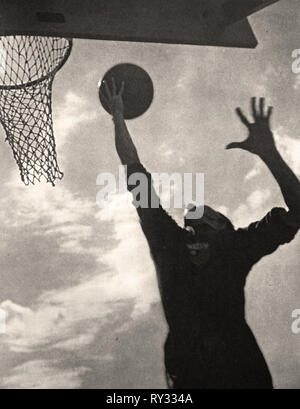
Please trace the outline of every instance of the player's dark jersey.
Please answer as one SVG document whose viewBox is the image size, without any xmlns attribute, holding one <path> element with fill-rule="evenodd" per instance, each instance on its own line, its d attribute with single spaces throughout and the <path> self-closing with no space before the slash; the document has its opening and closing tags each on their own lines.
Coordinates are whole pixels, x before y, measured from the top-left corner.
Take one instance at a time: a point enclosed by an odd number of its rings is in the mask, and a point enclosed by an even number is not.
<svg viewBox="0 0 300 409">
<path fill-rule="evenodd" d="M 136 173 L 146 175 L 149 185 L 148 194 L 149 199 L 147 208 L 137 207 L 142 228 L 149 244 L 151 254 L 155 264 L 164 311 L 169 328 L 169 333 L 165 346 L 165 360 L 168 376 L 175 388 L 272 388 L 272 379 L 262 354 L 252 333 L 245 320 L 245 302 L 244 289 L 247 276 L 252 267 L 264 256 L 272 253 L 281 245 L 289 242 L 295 237 L 300 223 L 291 223 L 288 213 L 282 208 L 274 208 L 266 217 L 244 229 L 222 231 L 214 236 L 197 242 L 186 230 L 178 226 L 160 205 L 156 208 L 150 208 L 151 197 L 156 195 L 151 183 L 151 176 L 140 163 L 128 167 L 129 190 L 135 194 L 136 180 L 131 184 L 130 176 Z"/>
</svg>

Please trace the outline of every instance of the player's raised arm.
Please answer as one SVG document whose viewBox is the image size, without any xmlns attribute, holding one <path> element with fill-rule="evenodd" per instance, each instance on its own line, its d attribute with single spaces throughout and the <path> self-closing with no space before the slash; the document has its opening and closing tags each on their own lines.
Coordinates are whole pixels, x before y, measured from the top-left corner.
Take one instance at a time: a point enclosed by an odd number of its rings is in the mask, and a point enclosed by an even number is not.
<svg viewBox="0 0 300 409">
<path fill-rule="evenodd" d="M 129 165 L 141 163 L 140 162 L 137 151 L 126 125 L 124 118 L 124 106 L 122 97 L 124 90 L 125 85 L 123 82 L 120 90 L 117 90 L 116 84 L 113 78 L 112 82 L 111 87 L 106 83 L 104 84 L 105 88 L 105 95 L 102 91 L 102 96 L 106 102 L 110 109 L 111 114 L 115 125 L 115 138 L 116 148 L 121 161 L 123 165 Z"/>
<path fill-rule="evenodd" d="M 115 135 L 117 151 L 123 165 L 127 166 L 128 188 L 133 194 L 136 203 L 136 193 L 139 197 L 140 188 L 137 193 L 135 191 L 140 182 L 134 178 L 131 184 L 131 176 L 137 175 L 147 182 L 146 189 L 142 190 L 144 196 L 143 205 L 135 203 L 140 219 L 142 227 L 151 249 L 163 248 L 166 243 L 171 243 L 176 233 L 181 233 L 181 230 L 177 224 L 167 213 L 162 207 L 158 196 L 154 188 L 151 175 L 140 162 L 137 151 L 127 128 L 124 118 L 124 106 L 122 97 L 125 85 L 124 82 L 118 91 L 114 79 L 111 85 L 105 84 L 105 95 L 102 90 L 102 96 L 111 112 L 115 126 Z"/>
<path fill-rule="evenodd" d="M 272 113 L 272 106 L 265 110 L 265 99 L 261 97 L 257 107 L 256 98 L 252 98 L 251 103 L 252 113 L 254 122 L 250 123 L 239 107 L 237 110 L 237 114 L 244 125 L 248 128 L 249 132 L 248 138 L 242 142 L 235 142 L 228 145 L 226 149 L 231 149 L 238 148 L 243 149 L 259 156 L 268 167 L 278 183 L 282 192 L 285 201 L 290 211 L 289 216 L 300 223 L 300 183 L 297 177 L 283 159 L 276 147 L 274 137 L 270 127 L 270 121 Z"/>
</svg>

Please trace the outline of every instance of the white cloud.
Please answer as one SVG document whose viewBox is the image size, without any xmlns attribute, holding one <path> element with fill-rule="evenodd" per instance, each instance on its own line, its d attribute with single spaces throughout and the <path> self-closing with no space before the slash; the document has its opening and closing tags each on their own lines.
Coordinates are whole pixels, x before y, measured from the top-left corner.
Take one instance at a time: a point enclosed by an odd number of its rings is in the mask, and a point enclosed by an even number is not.
<svg viewBox="0 0 300 409">
<path fill-rule="evenodd" d="M 98 114 L 98 109 L 95 108 L 88 99 L 83 98 L 83 96 L 75 94 L 76 93 L 70 91 L 66 93 L 64 102 L 60 105 L 56 104 L 54 113 L 53 117 L 54 123 L 54 129 L 56 141 L 57 148 L 61 149 L 68 137 L 71 137 L 73 132 L 75 131 L 77 127 L 82 125 L 87 122 L 93 121 L 97 118 Z"/>
<path fill-rule="evenodd" d="M 247 201 L 250 208 L 255 211 L 256 210 L 261 208 L 271 196 L 271 192 L 267 190 L 262 191 L 258 190 L 257 190 L 253 192 L 252 192 L 248 198 Z"/>
<path fill-rule="evenodd" d="M 259 220 L 264 217 L 268 210 L 268 202 L 271 196 L 271 192 L 268 190 L 256 190 L 249 195 L 245 203 L 240 205 L 233 213 L 233 222 L 235 226 L 240 227 L 244 227 L 257 220 Z"/>
<path fill-rule="evenodd" d="M 82 281 L 70 287 L 67 282 L 65 288 L 44 292 L 30 308 L 24 308 L 11 301 L 6 301 L 1 304 L 1 308 L 7 312 L 7 334 L 5 342 L 13 352 L 27 352 L 53 349 L 80 350 L 83 346 L 92 343 L 99 329 L 105 325 L 110 314 L 119 311 L 126 302 L 134 302 L 133 318 L 148 311 L 152 303 L 159 299 L 155 273 L 153 264 L 149 254 L 148 246 L 138 223 L 136 212 L 134 208 L 118 209 L 112 212 L 110 206 L 96 213 L 95 223 L 99 228 L 105 222 L 109 222 L 114 228 L 113 242 L 118 244 L 103 251 L 104 242 L 85 250 L 92 254 L 99 268 L 91 278 L 83 277 Z M 81 241 L 92 235 L 89 226 L 85 229 L 80 225 L 82 212 L 77 213 L 77 207 L 71 207 L 75 199 L 72 195 L 68 201 L 71 206 L 70 215 L 68 211 L 58 220 L 55 219 L 55 202 L 45 204 L 46 209 L 35 208 L 33 202 L 32 215 L 27 208 L 27 216 L 29 220 L 40 220 L 40 216 L 47 213 L 49 222 L 48 234 L 57 234 L 63 237 L 61 245 L 64 250 L 72 249 L 75 253 L 80 252 Z M 64 219 L 73 223 L 66 225 L 60 222 Z M 71 242 L 70 236 L 77 238 Z M 103 264 L 107 266 L 103 273 Z M 15 212 L 19 210 L 16 203 Z M 71 209 L 75 211 L 76 217 L 72 213 Z"/>
<path fill-rule="evenodd" d="M 136 313 L 147 311 L 151 303 L 159 299 L 156 281 L 156 276 L 154 266 L 150 256 L 148 245 L 138 221 L 137 213 L 133 206 L 118 209 L 112 213 L 110 206 L 98 213 L 99 221 L 109 221 L 114 223 L 115 229 L 115 238 L 119 244 L 100 258 L 110 269 L 116 273 L 112 281 L 113 286 L 121 286 L 123 291 L 136 299 Z M 115 200 L 120 200 L 117 194 Z"/>
<path fill-rule="evenodd" d="M 300 88 L 300 76 L 298 73 L 295 77 L 295 79 L 293 87 L 297 92 Z"/>
<path fill-rule="evenodd" d="M 261 160 L 257 160 L 255 164 L 255 167 L 249 171 L 247 175 L 245 177 L 245 181 L 248 181 L 253 179 L 260 175 L 263 168 L 263 164 Z"/>
<path fill-rule="evenodd" d="M 30 226 L 33 234 L 42 232 L 45 235 L 51 235 L 55 237 L 60 246 L 62 252 L 80 253 L 82 252 L 89 253 L 92 249 L 82 248 L 82 243 L 92 237 L 93 231 L 92 226 L 88 223 L 89 218 L 96 214 L 96 206 L 88 200 L 81 198 L 77 193 L 72 193 L 62 185 L 57 186 L 54 190 L 53 186 L 41 184 L 38 186 L 25 187 L 18 181 L 16 173 L 13 174 L 10 181 L 6 184 L 8 195 L 4 195 L 0 201 L 1 207 L 7 210 L 4 212 L 0 212 L 0 221 L 4 227 L 19 229 Z"/>
<path fill-rule="evenodd" d="M 277 147 L 287 162 L 297 174 L 300 177 L 300 139 L 292 138 L 288 136 L 283 127 L 278 127 L 274 132 Z M 254 167 L 248 173 L 245 178 L 246 182 L 253 179 L 261 174 L 263 167 L 263 162 L 259 159 L 257 159 Z"/>
<path fill-rule="evenodd" d="M 12 374 L 8 376 L 2 381 L 2 385 L 7 388 L 16 389 L 73 389 L 81 387 L 81 377 L 89 370 L 84 367 L 79 367 L 75 369 L 66 369 L 58 368 L 59 362 L 54 361 L 34 360 L 25 363 L 13 369 Z"/>
<path fill-rule="evenodd" d="M 229 208 L 225 206 L 218 206 L 220 207 L 216 207 L 216 210 L 226 216 L 229 217 Z"/>
<path fill-rule="evenodd" d="M 3 206 L 5 205 L 9 208 L 8 203 L 11 203 L 13 210 L 8 217 L 10 226 L 15 221 L 14 227 L 24 226 L 28 224 L 34 223 L 42 219 L 51 226 L 66 223 L 73 223 L 93 209 L 90 202 L 81 198 L 77 194 L 73 194 L 61 185 L 54 188 L 52 186 L 41 184 L 37 186 L 32 186 L 29 188 L 21 184 L 13 178 L 7 183 L 9 193 L 9 197 L 2 197 L 1 201 Z"/>
<path fill-rule="evenodd" d="M 174 150 L 172 146 L 172 145 L 169 144 L 165 142 L 163 142 L 160 146 L 158 150 L 163 161 L 167 163 L 171 163 L 174 162 L 174 158 L 176 158 L 176 161 L 182 166 L 185 162 L 184 155 L 181 154 L 178 150 Z M 179 130 L 177 127 L 177 131 L 179 132 Z"/>
<path fill-rule="evenodd" d="M 300 177 L 300 138 L 295 139 L 290 137 L 285 133 L 284 128 L 281 127 L 276 130 L 275 135 L 277 145 L 283 156 L 287 161 L 288 163 L 296 173 Z"/>
</svg>

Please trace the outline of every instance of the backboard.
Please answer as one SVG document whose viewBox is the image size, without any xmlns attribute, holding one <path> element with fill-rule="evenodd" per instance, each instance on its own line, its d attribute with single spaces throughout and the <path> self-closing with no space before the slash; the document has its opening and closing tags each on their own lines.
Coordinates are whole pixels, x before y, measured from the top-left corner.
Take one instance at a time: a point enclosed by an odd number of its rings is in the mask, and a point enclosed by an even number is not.
<svg viewBox="0 0 300 409">
<path fill-rule="evenodd" d="M 0 0 L 0 35 L 15 35 L 22 34 L 48 36 L 61 36 L 69 38 L 83 38 L 122 41 L 135 41 L 161 43 L 186 44 L 253 48 L 258 44 L 246 17 L 256 11 L 278 1 L 278 0 L 116 0 L 30 0 L 23 1 L 17 0 Z"/>
</svg>

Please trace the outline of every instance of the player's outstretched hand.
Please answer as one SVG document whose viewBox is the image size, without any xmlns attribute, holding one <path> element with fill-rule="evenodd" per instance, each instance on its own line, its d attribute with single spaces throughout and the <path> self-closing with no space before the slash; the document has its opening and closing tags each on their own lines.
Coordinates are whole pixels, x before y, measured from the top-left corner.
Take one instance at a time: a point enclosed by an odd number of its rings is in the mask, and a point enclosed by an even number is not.
<svg viewBox="0 0 300 409">
<path fill-rule="evenodd" d="M 248 151 L 261 157 L 267 155 L 276 148 L 273 134 L 270 128 L 270 120 L 272 115 L 273 107 L 268 107 L 267 111 L 265 108 L 265 98 L 260 98 L 259 102 L 259 106 L 257 106 L 257 102 L 255 97 L 251 99 L 251 105 L 253 120 L 251 124 L 240 108 L 237 108 L 236 112 L 239 117 L 241 121 L 247 128 L 249 132 L 248 138 L 244 141 L 240 142 L 234 142 L 228 145 L 225 149 L 234 149 L 239 148 Z"/>
<path fill-rule="evenodd" d="M 106 83 L 108 82 L 104 82 L 104 86 L 105 92 L 101 91 L 103 99 L 104 99 L 108 106 L 110 110 L 110 112 L 113 117 L 118 116 L 118 115 L 123 117 L 124 115 L 124 109 L 123 96 L 125 85 L 123 81 L 120 90 L 117 90 L 116 84 L 114 78 L 112 78 L 112 82 L 111 87 Z"/>
</svg>

